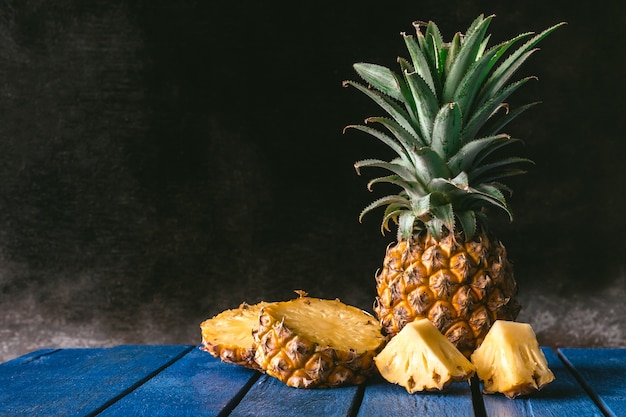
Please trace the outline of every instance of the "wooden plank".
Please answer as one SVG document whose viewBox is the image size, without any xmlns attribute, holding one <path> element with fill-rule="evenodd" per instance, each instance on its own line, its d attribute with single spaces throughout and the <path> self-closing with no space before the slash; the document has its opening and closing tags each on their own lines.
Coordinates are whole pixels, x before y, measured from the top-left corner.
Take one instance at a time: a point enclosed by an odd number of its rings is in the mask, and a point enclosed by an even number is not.
<svg viewBox="0 0 626 417">
<path fill-rule="evenodd" d="M 234 417 L 244 417 L 248 416 L 261 417 L 296 417 L 309 416 L 342 417 L 353 415 L 353 408 L 357 406 L 359 387 L 355 386 L 321 389 L 298 389 L 290 387 L 281 382 L 277 379 L 264 374 L 252 387 L 229 416 Z"/>
<path fill-rule="evenodd" d="M 196 348 L 167 368 L 102 412 L 99 416 L 149 416 L 153 417 L 166 416 L 213 416 L 224 415 L 233 408 L 260 374 L 255 371 L 240 366 L 225 364 L 207 353 Z"/>
<path fill-rule="evenodd" d="M 510 399 L 500 394 L 483 395 L 483 399 L 487 416 L 528 417 L 554 416 L 565 417 L 595 416 L 600 417 L 604 415 L 570 372 L 562 361 L 558 357 L 555 352 L 548 348 L 542 348 L 549 366 L 555 376 L 555 380 L 540 391 L 526 396 Z"/>
<path fill-rule="evenodd" d="M 138 385 L 189 350 L 191 346 L 118 346 L 111 348 L 87 349 L 66 349 L 37 352 L 0 365 L 0 416 L 31 415 L 79 416 L 89 415 L 97 412 Z"/>
<path fill-rule="evenodd" d="M 442 392 L 421 392 L 410 394 L 401 386 L 387 382 L 380 377 L 372 380 L 365 389 L 361 405 L 356 417 L 401 416 L 413 415 L 418 416 L 449 416 L 453 417 L 474 416 L 471 389 L 469 383 L 453 383 Z"/>
<path fill-rule="evenodd" d="M 626 416 L 626 349 L 589 349 L 563 348 L 558 351 L 566 363 L 582 381 L 592 396 L 608 415 L 619 416 Z"/>
</svg>

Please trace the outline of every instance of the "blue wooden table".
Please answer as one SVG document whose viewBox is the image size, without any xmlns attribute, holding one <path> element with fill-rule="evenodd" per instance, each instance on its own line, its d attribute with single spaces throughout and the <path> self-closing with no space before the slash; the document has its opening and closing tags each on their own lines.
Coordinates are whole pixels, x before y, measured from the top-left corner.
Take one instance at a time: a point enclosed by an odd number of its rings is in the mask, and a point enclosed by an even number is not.
<svg viewBox="0 0 626 417">
<path fill-rule="evenodd" d="M 626 349 L 543 349 L 556 380 L 541 391 L 530 396 L 511 400 L 501 395 L 481 395 L 479 383 L 461 383 L 450 386 L 444 393 L 419 393 L 410 395 L 402 388 L 374 377 L 367 385 L 330 389 L 304 390 L 287 387 L 275 379 L 238 366 L 224 364 L 194 346 L 182 345 L 125 345 L 109 348 L 85 349 L 45 349 L 33 352 L 0 365 L 0 416 L 273 416 L 466 416 L 626 416 Z"/>
</svg>

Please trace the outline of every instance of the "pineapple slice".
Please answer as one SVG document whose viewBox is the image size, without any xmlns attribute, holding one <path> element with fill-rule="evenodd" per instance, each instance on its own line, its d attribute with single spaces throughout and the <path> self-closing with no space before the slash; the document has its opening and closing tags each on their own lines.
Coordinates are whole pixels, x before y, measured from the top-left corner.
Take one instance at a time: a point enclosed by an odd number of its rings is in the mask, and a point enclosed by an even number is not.
<svg viewBox="0 0 626 417">
<path fill-rule="evenodd" d="M 201 323 L 202 343 L 202 349 L 208 352 L 216 358 L 220 358 L 223 362 L 236 364 L 255 369 L 259 369 L 258 365 L 254 360 L 255 345 L 252 334 L 253 328 L 257 325 L 260 309 L 269 303 L 263 302 L 254 305 L 242 304 L 236 309 L 227 310 Z"/>
<path fill-rule="evenodd" d="M 258 328 L 253 332 L 254 339 L 257 345 L 255 359 L 258 364 L 267 374 L 277 378 L 289 386 L 298 388 L 331 387 L 347 384 L 362 384 L 374 370 L 373 358 L 382 348 L 386 340 L 382 334 L 380 324 L 374 317 L 362 310 L 345 304 L 337 300 L 326 300 L 307 297 L 305 293 L 300 293 L 301 297 L 294 300 L 269 304 L 261 309 Z"/>
<path fill-rule="evenodd" d="M 410 393 L 427 390 L 442 390 L 451 383 L 470 379 L 475 374 L 475 366 L 427 319 L 419 319 L 408 324 L 395 336 L 391 339 L 387 345 L 375 359 L 375 363 L 380 373 L 387 381 L 403 386 Z"/>
<path fill-rule="evenodd" d="M 471 357 L 472 362 L 476 365 L 478 377 L 484 382 L 484 393 L 492 393 L 499 392 L 511 398 L 527 394 L 540 389 L 554 380 L 554 375 L 548 367 L 546 359 L 538 344 L 535 333 L 529 324 L 502 320 L 496 320 L 479 348 L 475 350 Z"/>
</svg>

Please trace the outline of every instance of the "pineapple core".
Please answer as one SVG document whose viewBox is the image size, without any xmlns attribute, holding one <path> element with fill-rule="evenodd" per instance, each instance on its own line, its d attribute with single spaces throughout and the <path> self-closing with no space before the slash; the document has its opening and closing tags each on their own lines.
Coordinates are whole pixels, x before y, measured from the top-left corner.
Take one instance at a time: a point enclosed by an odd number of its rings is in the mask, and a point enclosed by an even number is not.
<svg viewBox="0 0 626 417">
<path fill-rule="evenodd" d="M 501 320 L 497 320 L 493 325 L 479 348 L 475 350 L 471 357 L 472 362 L 476 365 L 478 377 L 484 382 L 484 393 L 502 393 L 511 399 L 520 395 L 524 395 L 540 389 L 547 384 L 554 380 L 554 376 L 548 367 L 546 359 L 538 344 L 535 334 L 529 324 Z"/>
<path fill-rule="evenodd" d="M 419 319 L 408 324 L 395 336 L 391 339 L 384 349 L 375 358 L 375 363 L 380 373 L 387 381 L 403 386 L 410 393 L 427 390 L 442 390 L 452 382 L 467 380 L 472 377 L 475 372 L 475 366 L 427 319 Z"/>
</svg>

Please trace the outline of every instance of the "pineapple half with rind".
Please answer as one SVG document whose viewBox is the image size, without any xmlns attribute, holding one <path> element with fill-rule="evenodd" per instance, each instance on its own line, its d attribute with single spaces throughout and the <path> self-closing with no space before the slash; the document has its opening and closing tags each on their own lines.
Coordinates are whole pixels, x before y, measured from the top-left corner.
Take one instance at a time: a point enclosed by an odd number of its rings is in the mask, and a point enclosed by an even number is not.
<svg viewBox="0 0 626 417">
<path fill-rule="evenodd" d="M 345 304 L 338 300 L 315 299 L 302 294 L 300 298 L 288 301 L 268 304 L 261 309 L 258 326 L 253 333 L 256 346 L 255 361 L 266 373 L 295 388 L 335 387 L 341 385 L 363 383 L 375 370 L 373 358 L 384 346 L 386 339 L 382 334 L 378 320 L 365 311 Z"/>
<path fill-rule="evenodd" d="M 387 381 L 403 386 L 411 394 L 420 391 L 444 390 L 450 383 L 469 380 L 475 374 L 475 366 L 427 319 L 418 319 L 406 325 L 397 335 L 393 337 L 379 355 L 375 356 L 375 363 L 380 373 Z"/>
<path fill-rule="evenodd" d="M 226 363 L 232 363 L 254 369 L 261 370 L 254 359 L 255 345 L 252 333 L 253 329 L 258 323 L 258 318 L 262 307 L 269 303 L 261 302 L 253 305 L 242 303 L 238 308 L 226 310 L 213 317 L 201 323 L 202 344 L 201 348 Z"/>
<path fill-rule="evenodd" d="M 479 348 L 471 355 L 471 359 L 477 369 L 478 377 L 484 382 L 484 392 L 489 394 L 498 392 L 512 398 L 539 390 L 556 378 L 549 368 L 545 356 L 541 350 L 532 327 L 527 323 L 498 320 L 493 325 Z"/>
</svg>

